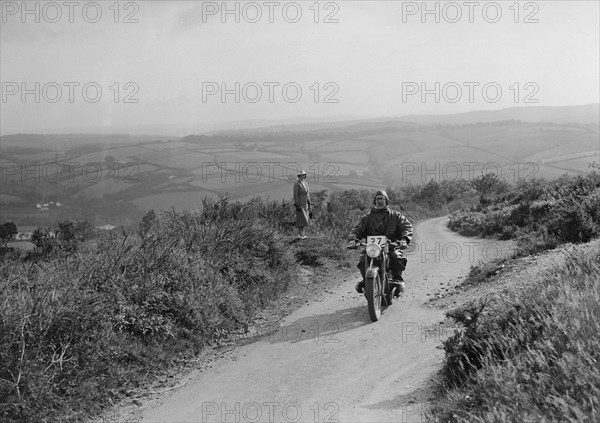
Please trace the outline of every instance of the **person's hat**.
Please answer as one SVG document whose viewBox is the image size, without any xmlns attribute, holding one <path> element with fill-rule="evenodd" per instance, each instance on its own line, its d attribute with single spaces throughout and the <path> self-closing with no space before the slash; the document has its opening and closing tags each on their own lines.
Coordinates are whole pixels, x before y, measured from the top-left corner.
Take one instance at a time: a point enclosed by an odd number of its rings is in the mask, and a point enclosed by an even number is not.
<svg viewBox="0 0 600 423">
<path fill-rule="evenodd" d="M 384 190 L 379 190 L 374 194 L 373 204 L 376 204 L 375 199 L 376 201 L 377 196 L 381 195 L 381 196 L 385 197 L 386 201 L 386 204 L 389 204 L 389 198 L 387 192 Z"/>
<path fill-rule="evenodd" d="M 304 170 L 300 170 L 298 173 L 298 176 L 302 176 L 302 175 L 306 176 L 307 174 Z"/>
</svg>

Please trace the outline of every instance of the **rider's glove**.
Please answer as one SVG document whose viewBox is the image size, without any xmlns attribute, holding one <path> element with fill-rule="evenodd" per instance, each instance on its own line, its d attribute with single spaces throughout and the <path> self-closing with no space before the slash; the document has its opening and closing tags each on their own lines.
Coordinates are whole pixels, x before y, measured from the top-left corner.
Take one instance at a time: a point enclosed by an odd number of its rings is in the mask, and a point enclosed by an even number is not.
<svg viewBox="0 0 600 423">
<path fill-rule="evenodd" d="M 407 241 L 403 239 L 399 241 L 398 246 L 399 249 L 405 249 L 409 246 L 408 245 Z"/>
</svg>

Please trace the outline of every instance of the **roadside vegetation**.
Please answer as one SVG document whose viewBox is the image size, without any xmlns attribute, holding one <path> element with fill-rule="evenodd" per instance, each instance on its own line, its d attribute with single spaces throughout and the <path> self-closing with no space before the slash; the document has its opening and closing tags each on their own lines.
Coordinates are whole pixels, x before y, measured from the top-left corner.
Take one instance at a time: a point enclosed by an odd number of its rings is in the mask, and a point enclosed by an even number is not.
<svg viewBox="0 0 600 423">
<path fill-rule="evenodd" d="M 555 181 L 534 180 L 509 187 L 495 181 L 476 207 L 451 214 L 449 227 L 462 233 L 495 236 L 505 239 L 516 239 L 518 256 L 535 254 L 567 244 L 575 244 L 564 252 L 564 263 L 558 263 L 520 289 L 503 294 L 501 300 L 484 299 L 470 302 L 447 314 L 462 326 L 444 344 L 446 359 L 443 371 L 443 392 L 439 403 L 432 412 L 431 420 L 445 422 L 502 422 L 509 421 L 532 422 L 549 421 L 572 422 L 596 422 L 600 419 L 600 280 L 600 176 L 595 172 L 583 177 L 564 177 Z M 483 283 L 490 274 L 485 270 L 496 266 L 484 263 L 472 268 L 466 284 Z"/>
<path fill-rule="evenodd" d="M 312 194 L 315 218 L 308 241 L 296 240 L 294 208 L 289 202 L 273 202 L 255 198 L 245 203 L 204 199 L 201 211 L 150 211 L 136 227 L 115 229 L 107 236 L 99 236 L 87 222 L 61 221 L 51 228 L 38 228 L 31 237 L 37 251 L 25 258 L 9 246 L 15 233 L 13 225 L 5 225 L 0 266 L 0 420 L 8 422 L 79 422 L 99 413 L 103 408 L 135 393 L 151 380 L 194 360 L 205 347 L 215 345 L 245 331 L 257 312 L 285 293 L 289 285 L 297 281 L 297 264 L 354 266 L 355 258 L 344 249 L 349 231 L 372 206 L 373 191 L 351 190 L 329 194 L 325 191 Z M 411 220 L 445 214 L 453 198 L 437 203 L 447 190 L 465 198 L 472 196 L 472 188 L 462 183 L 456 185 L 431 183 L 423 186 L 388 190 L 393 207 L 404 206 Z"/>
<path fill-rule="evenodd" d="M 482 179 L 481 196 L 478 204 L 467 210 L 454 211 L 450 216 L 449 228 L 464 235 L 496 236 L 502 239 L 516 239 L 520 255 L 526 255 L 554 248 L 563 243 L 584 243 L 600 235 L 600 172 L 591 172 L 587 176 L 563 177 L 553 181 L 546 181 L 542 179 L 534 179 L 522 181 L 512 187 L 491 174 Z"/>
<path fill-rule="evenodd" d="M 205 199 L 200 211 L 151 211 L 134 227 L 114 229 L 108 236 L 99 236 L 88 223 L 65 220 L 50 228 L 39 228 L 33 235 L 36 253 L 25 258 L 9 247 L 15 228 L 7 224 L 4 228 L 0 272 L 0 420 L 10 422 L 80 422 L 101 412 L 103 408 L 137 392 L 154 379 L 195 360 L 204 348 L 217 345 L 246 330 L 257 312 L 285 294 L 288 287 L 297 282 L 298 264 L 351 267 L 356 259 L 344 249 L 349 231 L 372 206 L 373 192 L 365 189 L 330 193 L 323 191 L 312 194 L 315 218 L 307 241 L 295 239 L 293 204 L 255 198 L 245 203 Z M 553 399 L 539 403 L 539 409 L 528 407 L 525 385 L 518 409 L 557 420 L 598 409 L 598 403 L 581 401 L 597 393 L 598 374 L 590 370 L 585 377 L 579 374 L 599 359 L 598 257 L 598 252 L 575 252 L 566 260 L 569 265 L 553 273 L 493 313 L 479 303 L 454 314 L 466 327 L 447 342 L 449 402 L 442 414 L 449 421 L 468 421 L 480 411 L 484 422 L 497 411 L 490 405 L 501 400 L 492 395 L 504 395 L 508 407 L 513 392 L 478 389 L 484 382 L 511 385 L 506 375 L 494 376 L 493 371 L 509 371 L 554 390 L 549 393 L 536 386 L 533 394 Z M 472 181 L 435 182 L 388 189 L 392 208 L 402 208 L 412 222 L 453 212 L 454 221 L 465 209 L 482 216 L 497 206 L 498 197 L 510 201 L 514 189 L 489 175 Z M 582 222 L 579 243 L 597 236 L 597 204 L 587 198 L 598 198 L 598 179 L 563 179 L 563 191 L 579 208 L 563 207 Z M 559 185 L 551 188 L 541 181 L 525 186 L 534 201 L 551 201 L 537 192 L 551 194 Z M 516 225 L 510 236 L 535 237 Z M 525 416 L 507 408 L 497 408 L 500 416 Z M 553 383 L 556 371 L 565 376 L 561 383 Z M 554 237 L 565 233 L 541 229 Z M 548 409 L 560 409 L 562 414 L 548 414 Z M 577 384 L 563 395 L 569 382 Z M 562 204 L 567 200 L 559 196 L 554 200 Z M 557 226 L 558 217 L 547 218 Z"/>
<path fill-rule="evenodd" d="M 600 242 L 596 240 L 566 253 L 564 264 L 555 265 L 542 276 L 530 281 L 526 288 L 506 295 L 500 300 L 479 300 L 465 305 L 447 314 L 463 326 L 444 342 L 446 361 L 443 371 L 445 389 L 441 403 L 434 411 L 432 421 L 453 422 L 504 422 L 508 421 L 531 422 L 597 422 L 600 418 L 600 300 Z"/>
<path fill-rule="evenodd" d="M 66 222 L 61 222 L 54 238 L 42 237 L 42 256 L 32 261 L 18 261 L 5 254 L 1 266 L 0 387 L 1 407 L 0 416 L 2 421 L 82 421 L 88 412 L 93 414 L 114 399 L 140 386 L 148 376 L 161 374 L 167 367 L 192 357 L 205 346 L 242 327 L 257 309 L 277 297 L 295 278 L 293 256 L 285 244 L 274 220 L 260 214 L 280 211 L 276 205 L 260 203 L 247 210 L 224 202 L 206 205 L 204 213 L 168 212 L 158 217 L 152 212 L 148 213 L 135 233 L 124 233 L 82 244 L 76 238 L 65 235 Z"/>
</svg>

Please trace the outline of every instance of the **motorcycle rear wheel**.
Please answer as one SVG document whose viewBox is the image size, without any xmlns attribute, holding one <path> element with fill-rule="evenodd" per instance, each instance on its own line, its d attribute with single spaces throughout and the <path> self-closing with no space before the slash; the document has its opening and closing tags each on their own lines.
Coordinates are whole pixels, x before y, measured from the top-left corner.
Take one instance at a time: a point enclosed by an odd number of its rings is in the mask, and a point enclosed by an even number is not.
<svg viewBox="0 0 600 423">
<path fill-rule="evenodd" d="M 367 299 L 369 315 L 372 321 L 377 322 L 381 314 L 382 302 L 382 295 L 383 297 L 381 282 L 378 274 L 373 278 L 365 278 L 365 295 Z"/>
</svg>

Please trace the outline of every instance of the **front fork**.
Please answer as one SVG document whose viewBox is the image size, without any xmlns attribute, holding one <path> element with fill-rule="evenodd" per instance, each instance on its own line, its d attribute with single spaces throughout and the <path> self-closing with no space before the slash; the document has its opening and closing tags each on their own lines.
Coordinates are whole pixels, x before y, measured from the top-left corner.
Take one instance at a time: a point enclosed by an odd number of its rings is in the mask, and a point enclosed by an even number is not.
<svg viewBox="0 0 600 423">
<path fill-rule="evenodd" d="M 366 257 L 365 264 L 366 268 L 365 273 L 365 278 L 375 278 L 379 274 L 383 287 L 386 271 L 386 267 L 385 258 L 378 259 L 380 263 L 376 265 L 375 262 L 376 259 Z"/>
<path fill-rule="evenodd" d="M 369 259 L 367 265 L 367 267 L 365 273 L 365 278 L 375 278 L 375 277 L 379 272 L 379 268 L 378 266 L 374 266 L 374 259 Z"/>
</svg>

